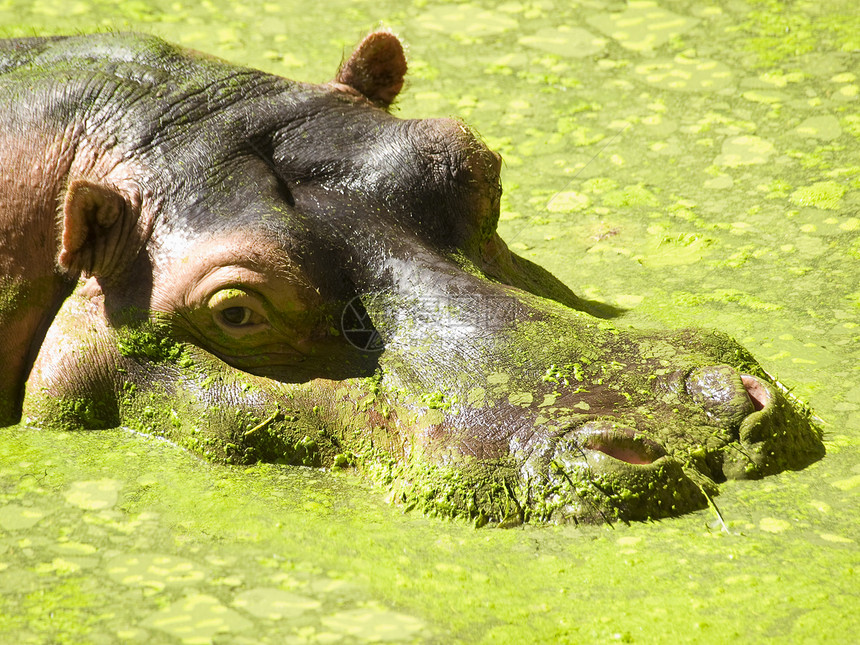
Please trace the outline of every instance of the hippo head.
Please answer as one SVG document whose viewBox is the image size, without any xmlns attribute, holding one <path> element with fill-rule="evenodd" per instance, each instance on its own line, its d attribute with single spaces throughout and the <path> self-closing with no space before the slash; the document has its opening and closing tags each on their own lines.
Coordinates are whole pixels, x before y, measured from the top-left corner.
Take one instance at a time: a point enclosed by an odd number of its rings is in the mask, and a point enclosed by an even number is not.
<svg viewBox="0 0 860 645">
<path fill-rule="evenodd" d="M 135 71 L 126 75 L 128 106 L 109 117 L 112 171 L 136 187 L 137 202 L 121 195 L 118 210 L 136 241 L 131 253 L 95 234 L 117 220 L 104 209 L 116 199 L 119 181 L 71 185 L 66 194 L 67 229 L 60 263 L 78 258 L 87 277 L 57 315 L 30 376 L 23 414 L 33 423 L 92 428 L 122 424 L 161 434 L 215 459 L 241 464 L 259 459 L 318 466 L 355 466 L 386 487 L 396 501 L 428 512 L 508 525 L 528 520 L 594 522 L 665 517 L 704 508 L 726 478 L 756 478 L 805 466 L 823 456 L 823 446 L 807 412 L 730 337 L 711 331 L 648 332 L 618 329 L 606 320 L 611 310 L 579 299 L 548 272 L 510 252 L 497 233 L 501 160 L 462 122 L 450 119 L 400 120 L 386 110 L 402 86 L 406 65 L 398 39 L 382 31 L 367 37 L 329 85 L 306 85 L 203 57 L 142 37 L 102 36 Z M 77 221 L 90 221 L 87 235 L 79 232 Z"/>
</svg>

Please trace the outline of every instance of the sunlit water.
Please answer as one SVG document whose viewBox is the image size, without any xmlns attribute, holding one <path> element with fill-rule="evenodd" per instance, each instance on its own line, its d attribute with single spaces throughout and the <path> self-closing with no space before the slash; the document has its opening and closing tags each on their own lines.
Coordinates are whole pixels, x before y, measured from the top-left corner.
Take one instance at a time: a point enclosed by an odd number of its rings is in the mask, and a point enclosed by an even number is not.
<svg viewBox="0 0 860 645">
<path fill-rule="evenodd" d="M 22 643 L 604 642 L 851 642 L 858 630 L 860 382 L 860 108 L 860 24 L 854 1 L 782 5 L 776 2 L 519 2 L 458 4 L 439 2 L 133 2 L 115 3 L 0 0 L 0 34 L 9 36 L 133 28 L 293 78 L 318 82 L 330 79 L 344 51 L 382 21 L 409 43 L 410 81 L 397 109 L 400 117 L 462 116 L 506 159 L 501 230 L 513 250 L 548 267 L 580 294 L 628 309 L 619 325 L 710 326 L 729 332 L 755 353 L 767 370 L 809 402 L 824 422 L 827 457 L 801 472 L 723 486 L 717 502 L 731 532 L 721 532 L 711 510 L 657 523 L 597 528 L 559 527 L 487 531 L 398 511 L 356 476 L 267 466 L 245 470 L 213 466 L 160 441 L 119 431 L 67 435 L 10 429 L 0 433 L 0 641 Z"/>
</svg>

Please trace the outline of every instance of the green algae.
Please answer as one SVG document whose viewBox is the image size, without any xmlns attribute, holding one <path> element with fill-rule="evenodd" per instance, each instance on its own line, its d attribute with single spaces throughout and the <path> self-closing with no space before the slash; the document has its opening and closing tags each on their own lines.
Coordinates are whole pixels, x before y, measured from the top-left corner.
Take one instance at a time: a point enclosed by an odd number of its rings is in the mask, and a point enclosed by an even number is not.
<svg viewBox="0 0 860 645">
<path fill-rule="evenodd" d="M 640 0 L 632 3 L 622 12 L 596 15 L 586 20 L 589 24 L 619 42 L 622 47 L 638 52 L 656 49 L 674 37 L 684 33 L 694 26 L 697 20 L 672 12 L 661 7 L 655 2 Z"/>
<path fill-rule="evenodd" d="M 560 26 L 558 27 L 540 29 L 532 35 L 524 36 L 519 39 L 520 44 L 564 57 L 575 58 L 587 57 L 600 52 L 605 48 L 607 40 L 596 36 L 587 30 L 578 27 Z"/>
<path fill-rule="evenodd" d="M 790 194 L 789 201 L 793 204 L 799 206 L 812 206 L 824 210 L 835 210 L 839 208 L 843 197 L 847 190 L 845 186 L 832 181 L 822 181 L 811 185 L 798 188 Z"/>
<path fill-rule="evenodd" d="M 503 224 L 505 239 L 523 244 L 532 259 L 550 268 L 578 293 L 632 307 L 625 320 L 637 326 L 696 324 L 724 328 L 741 339 L 827 420 L 828 458 L 802 473 L 785 473 L 765 482 L 728 482 L 717 502 L 730 532 L 722 531 L 708 511 L 673 520 L 600 530 L 586 527 L 477 533 L 461 524 L 401 515 L 353 479 L 260 467 L 234 473 L 196 461 L 170 447 L 141 437 L 16 435 L 3 445 L 3 482 L 46 512 L 31 530 L 0 535 L 15 557 L 3 560 L 2 628 L 11 642 L 153 641 L 172 637 L 134 625 L 184 596 L 131 595 L 85 564 L 76 573 L 49 549 L 74 537 L 103 549 L 151 550 L 186 559 L 208 572 L 196 589 L 234 611 L 242 588 L 277 588 L 322 602 L 323 612 L 307 612 L 308 622 L 294 627 L 243 614 L 255 626 L 242 634 L 227 632 L 221 638 L 374 641 L 336 631 L 360 610 L 382 618 L 393 610 L 439 628 L 413 638 L 425 642 L 725 642 L 849 642 L 855 634 L 857 532 L 857 359 L 856 303 L 843 297 L 855 291 L 860 242 L 854 229 L 799 230 L 809 223 L 787 198 L 795 189 L 835 178 L 825 175 L 856 154 L 857 126 L 842 109 L 856 99 L 856 78 L 843 56 L 858 49 L 855 5 L 833 2 L 823 14 L 803 5 L 749 3 L 758 15 L 747 15 L 746 6 L 673 4 L 671 11 L 701 20 L 684 38 L 709 58 L 724 62 L 743 80 L 794 78 L 803 69 L 803 83 L 768 84 L 789 94 L 780 120 L 772 120 L 765 105 L 708 92 L 706 105 L 691 91 L 680 101 L 629 71 L 650 61 L 618 48 L 610 35 L 606 58 L 575 68 L 572 59 L 535 59 L 536 49 L 502 37 L 535 34 L 549 23 L 538 3 L 523 3 L 511 16 L 519 26 L 471 46 L 414 23 L 415 17 L 451 7 L 447 4 L 302 7 L 274 3 L 130 4 L 79 3 L 67 11 L 54 3 L 1 1 L 0 22 L 10 35 L 86 30 L 101 26 L 145 28 L 206 51 L 317 82 L 333 74 L 332 51 L 347 47 L 382 16 L 410 42 L 411 69 L 433 64 L 428 84 L 412 74 L 412 87 L 399 103 L 402 117 L 454 115 L 465 83 L 479 100 L 469 117 L 483 134 L 506 139 L 506 212 L 521 215 Z M 604 153 L 621 152 L 631 163 L 624 167 L 581 159 L 584 175 L 611 177 L 623 186 L 645 182 L 661 202 L 649 208 L 670 231 L 716 238 L 717 253 L 676 269 L 647 270 L 653 254 L 641 224 L 642 213 L 580 211 L 562 223 L 535 220 L 524 196 L 539 188 L 549 197 L 571 179 L 556 162 L 570 160 L 570 149 L 544 155 L 541 143 L 557 121 L 547 115 L 592 97 L 602 108 L 582 123 L 589 128 L 661 99 L 681 128 L 654 141 L 637 126 L 620 137 Z M 130 472 L 116 515 L 108 517 L 55 505 L 49 494 L 73 480 L 95 480 Z M 725 138 L 753 133 L 776 146 L 767 163 L 710 168 Z M 817 150 L 793 127 L 824 109 L 841 119 L 843 150 Z M 683 231 L 672 229 L 665 197 L 674 191 L 700 202 L 699 219 Z M 595 30 L 584 18 L 610 11 L 602 7 L 556 5 L 553 21 Z M 538 132 L 505 123 L 488 99 L 530 101 L 520 121 Z M 716 227 L 740 218 L 751 225 L 756 244 Z M 841 208 L 823 213 L 846 223 L 857 204 L 850 190 L 841 197 Z M 763 196 L 756 186 L 783 181 L 756 215 L 747 213 Z M 620 237 L 630 254 L 585 253 Z M 670 38 L 656 53 L 669 61 L 678 54 Z M 703 192 L 702 185 L 716 174 L 732 179 Z M 505 61 L 500 73 L 480 75 L 492 61 Z M 739 291 L 771 307 L 749 306 Z M 710 296 L 703 299 L 674 298 L 675 293 Z M 370 598 L 384 601 L 384 607 L 363 605 Z M 52 462 L 62 450 L 68 467 Z M 794 361 L 815 356 L 815 366 Z M 708 135 L 714 147 L 695 143 Z M 350 596 L 336 590 L 352 584 Z"/>
<path fill-rule="evenodd" d="M 648 83 L 660 88 L 676 91 L 716 91 L 730 86 L 734 75 L 728 66 L 718 61 L 705 59 L 700 59 L 679 55 L 672 59 L 660 59 L 641 63 L 635 67 L 635 73 Z"/>
<path fill-rule="evenodd" d="M 774 152 L 774 147 L 771 142 L 753 135 L 743 135 L 728 139 L 723 143 L 722 152 L 714 161 L 715 165 L 733 168 L 741 166 L 765 164 Z"/>
<path fill-rule="evenodd" d="M 71 430 L 80 428 L 89 429 L 101 429 L 115 427 L 119 422 L 116 406 L 112 402 L 86 397 L 64 397 L 55 399 L 45 398 L 41 410 L 45 418 L 51 418 L 51 429 L 62 430 Z"/>
<path fill-rule="evenodd" d="M 590 204 L 590 200 L 587 195 L 573 191 L 562 191 L 554 196 L 547 204 L 547 210 L 550 212 L 560 212 L 565 213 L 581 211 L 587 208 Z"/>
<path fill-rule="evenodd" d="M 469 42 L 470 40 L 498 34 L 512 29 L 517 26 L 517 21 L 503 13 L 490 11 L 477 6 L 466 3 L 464 4 L 432 7 L 416 19 L 417 24 L 426 29 L 439 32 L 462 41 Z"/>
<path fill-rule="evenodd" d="M 809 117 L 796 127 L 796 132 L 800 135 L 809 138 L 824 140 L 831 140 L 839 138 L 842 133 L 842 129 L 837 118 L 831 115 Z"/>
<path fill-rule="evenodd" d="M 25 293 L 25 289 L 28 285 L 23 278 L 14 278 L 7 276 L 2 276 L 0 279 L 0 316 L 16 307 L 20 306 Z"/>
<path fill-rule="evenodd" d="M 619 190 L 611 190 L 605 193 L 602 197 L 602 204 L 607 207 L 613 208 L 632 207 L 657 206 L 660 202 L 651 190 L 640 184 L 638 185 L 629 185 Z"/>
<path fill-rule="evenodd" d="M 175 363 L 183 367 L 191 366 L 191 359 L 184 355 L 183 345 L 172 339 L 166 331 L 164 325 L 154 322 L 147 321 L 134 325 L 124 325 L 117 328 L 117 348 L 121 356 L 127 357 L 140 361 L 164 362 Z"/>
<path fill-rule="evenodd" d="M 734 303 L 749 309 L 768 312 L 780 311 L 783 307 L 779 304 L 763 301 L 755 296 L 736 289 L 722 289 L 707 293 L 700 293 L 676 292 L 674 296 L 675 303 L 686 305 L 696 305 L 710 302 L 715 303 Z"/>
<path fill-rule="evenodd" d="M 157 382 L 146 390 L 128 393 L 119 404 L 123 411 L 124 423 L 134 430 L 163 437 L 210 461 L 232 464 L 247 464 L 261 460 L 274 463 L 316 467 L 332 463 L 341 450 L 326 433 L 313 412 L 306 414 L 282 405 L 268 416 L 250 411 L 245 407 L 210 406 L 196 394 L 196 384 L 205 380 L 202 372 L 188 371 L 172 390 Z M 220 386 L 246 394 L 250 391 L 242 383 L 234 384 L 225 383 Z"/>
<path fill-rule="evenodd" d="M 26 505 L 43 509 L 37 535 L 26 526 L 4 522 L 0 541 L 23 549 L 16 563 L 0 565 L 0 583 L 4 590 L 0 635 L 17 635 L 17 642 L 82 642 L 101 637 L 109 642 L 150 642 L 170 637 L 198 642 L 256 631 L 266 638 L 293 638 L 302 633 L 331 641 L 351 638 L 377 640 L 380 633 L 409 634 L 412 639 L 425 639 L 429 634 L 425 621 L 367 599 L 365 584 L 348 565 L 328 576 L 295 551 L 290 558 L 282 548 L 275 557 L 262 543 L 302 533 L 298 526 L 264 521 L 257 514 L 273 502 L 282 514 L 307 508 L 322 518 L 348 499 L 350 484 L 313 477 L 313 471 L 278 471 L 276 466 L 258 471 L 257 482 L 269 481 L 257 491 L 242 490 L 242 472 L 205 469 L 166 444 L 119 432 L 91 435 L 93 451 L 81 452 L 74 468 L 65 460 L 52 461 L 47 446 L 20 442 L 11 453 L 10 435 L 3 435 L 1 489 L 7 495 L 10 478 L 28 476 L 35 461 L 50 480 L 19 488 Z M 108 468 L 127 473 L 124 480 L 95 479 Z M 350 503 L 369 508 L 366 489 Z M 11 576 L 17 576 L 17 591 L 10 593 Z M 73 437 L 59 433 L 55 437 L 76 443 Z M 356 620 L 351 626 L 342 622 L 347 614 Z M 111 606 L 111 611 L 93 611 L 93 607 Z M 356 506 L 357 517 L 370 518 Z M 318 548 L 308 544 L 308 556 Z M 200 541 L 201 530 L 211 537 Z M 52 617 L 36 610 L 47 609 Z"/>
<path fill-rule="evenodd" d="M 756 54 L 758 65 L 770 66 L 793 60 L 800 55 L 812 53 L 822 41 L 829 41 L 833 50 L 855 51 L 858 44 L 857 28 L 860 23 L 856 12 L 850 10 L 848 4 L 841 12 L 842 6 L 821 16 L 813 16 L 800 9 L 786 6 L 778 0 L 755 0 L 753 10 L 747 13 L 747 19 L 735 28 L 753 36 L 741 42 Z"/>
</svg>

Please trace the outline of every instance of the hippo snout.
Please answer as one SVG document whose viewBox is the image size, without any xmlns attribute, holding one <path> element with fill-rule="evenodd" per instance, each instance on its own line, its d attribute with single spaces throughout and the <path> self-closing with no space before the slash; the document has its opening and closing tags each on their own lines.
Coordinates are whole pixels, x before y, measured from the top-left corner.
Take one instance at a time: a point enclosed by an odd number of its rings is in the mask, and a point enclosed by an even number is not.
<svg viewBox="0 0 860 645">
<path fill-rule="evenodd" d="M 786 470 L 798 470 L 804 468 L 824 456 L 824 449 L 818 429 L 813 424 L 809 410 L 804 406 L 792 404 L 787 393 L 780 391 L 777 386 L 751 375 L 743 374 L 741 380 L 755 410 L 743 419 L 738 430 L 739 446 L 728 446 L 724 449 L 723 474 L 728 479 L 756 479 Z"/>
<path fill-rule="evenodd" d="M 538 517 L 546 521 L 565 522 L 657 519 L 705 508 L 718 490 L 717 483 L 729 479 L 758 478 L 785 470 L 803 468 L 824 455 L 819 435 L 808 415 L 794 406 L 776 384 L 725 364 L 712 364 L 673 373 L 667 382 L 684 385 L 689 407 L 676 404 L 661 413 L 626 409 L 620 400 L 610 406 L 611 412 L 598 417 L 583 417 L 553 431 L 547 428 L 543 440 L 534 443 L 521 471 L 525 497 L 534 508 Z M 698 442 L 679 441 L 679 427 L 684 422 L 696 424 Z"/>
<path fill-rule="evenodd" d="M 788 469 L 801 469 L 823 456 L 823 446 L 807 412 L 790 404 L 786 395 L 775 385 L 753 375 L 743 373 L 728 365 L 712 365 L 693 369 L 686 378 L 686 389 L 695 404 L 703 410 L 709 422 L 715 426 L 723 443 L 717 451 L 717 460 L 712 453 L 707 456 L 710 467 L 707 474 L 718 479 L 756 479 Z"/>
</svg>

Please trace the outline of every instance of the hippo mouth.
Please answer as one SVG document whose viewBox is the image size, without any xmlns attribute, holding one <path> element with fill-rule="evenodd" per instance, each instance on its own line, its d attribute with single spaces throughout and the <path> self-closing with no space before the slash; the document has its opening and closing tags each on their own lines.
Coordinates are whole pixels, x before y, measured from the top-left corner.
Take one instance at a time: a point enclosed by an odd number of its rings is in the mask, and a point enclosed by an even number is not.
<svg viewBox="0 0 860 645">
<path fill-rule="evenodd" d="M 651 464 L 667 454 L 663 447 L 632 429 L 624 427 L 587 426 L 574 434 L 582 448 L 601 453 L 616 460 L 633 465 L 646 465 Z"/>
</svg>

